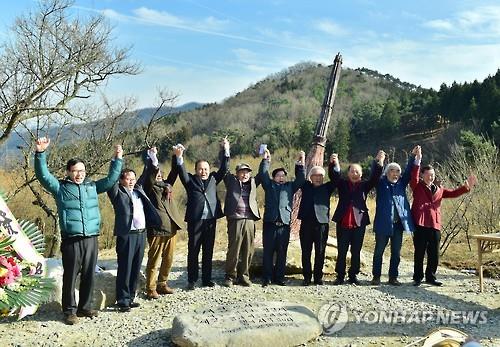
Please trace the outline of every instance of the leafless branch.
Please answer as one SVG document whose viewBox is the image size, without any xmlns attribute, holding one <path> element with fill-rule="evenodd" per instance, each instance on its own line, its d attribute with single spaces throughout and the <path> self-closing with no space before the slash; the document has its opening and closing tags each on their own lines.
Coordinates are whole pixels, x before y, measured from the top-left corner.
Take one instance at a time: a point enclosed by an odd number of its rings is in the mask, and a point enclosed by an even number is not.
<svg viewBox="0 0 500 347">
<path fill-rule="evenodd" d="M 113 47 L 111 28 L 102 15 L 86 18 L 70 16 L 69 12 L 72 2 L 65 0 L 52 0 L 41 2 L 39 9 L 17 19 L 11 29 L 13 40 L 6 43 L 0 59 L 0 144 L 6 141 L 19 123 L 33 118 L 47 116 L 57 113 L 77 117 L 71 110 L 72 101 L 89 98 L 98 87 L 114 76 L 136 74 L 140 72 L 139 64 L 129 61 L 130 48 Z"/>
</svg>

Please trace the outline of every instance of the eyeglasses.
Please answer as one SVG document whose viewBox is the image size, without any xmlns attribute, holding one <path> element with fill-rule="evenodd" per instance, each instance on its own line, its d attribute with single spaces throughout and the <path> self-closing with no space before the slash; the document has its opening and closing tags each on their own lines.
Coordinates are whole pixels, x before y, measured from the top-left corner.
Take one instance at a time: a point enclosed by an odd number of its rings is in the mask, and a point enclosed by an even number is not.
<svg viewBox="0 0 500 347">
<path fill-rule="evenodd" d="M 71 170 L 70 172 L 73 174 L 85 174 L 86 172 L 86 170 Z"/>
</svg>

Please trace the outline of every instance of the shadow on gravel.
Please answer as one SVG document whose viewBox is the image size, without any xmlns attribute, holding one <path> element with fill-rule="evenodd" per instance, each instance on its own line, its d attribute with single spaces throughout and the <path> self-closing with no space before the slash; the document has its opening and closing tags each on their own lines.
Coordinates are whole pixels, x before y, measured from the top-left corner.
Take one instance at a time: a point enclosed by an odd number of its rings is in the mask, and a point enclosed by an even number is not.
<svg viewBox="0 0 500 347">
<path fill-rule="evenodd" d="M 219 269 L 224 271 L 225 267 L 225 260 L 213 259 L 212 262 L 212 269 L 214 270 Z"/>
<path fill-rule="evenodd" d="M 24 321 L 47 322 L 45 323 L 54 322 L 61 322 L 63 325 L 63 315 L 60 304 L 56 302 L 52 302 L 50 303 L 44 304 L 39 307 L 37 311 L 34 315 L 24 317 L 23 320 Z M 0 319 L 0 324 L 4 324 L 11 323 L 17 321 L 17 317 L 15 316 L 3 317 L 5 318 Z"/>
<path fill-rule="evenodd" d="M 143 335 L 132 340 L 127 343 L 126 346 L 131 347 L 143 347 L 156 346 L 154 347 L 161 346 L 175 346 L 170 339 L 171 329 L 161 329 L 159 330 L 151 331 L 150 333 Z"/>
<path fill-rule="evenodd" d="M 442 312 L 445 317 L 444 322 L 439 320 L 439 323 L 446 323 L 446 312 L 462 312 L 473 319 L 468 319 L 457 318 L 458 324 L 451 324 L 448 320 L 448 324 L 439 324 L 442 325 L 454 326 L 467 332 L 468 329 L 476 327 L 479 333 L 473 334 L 477 337 L 482 338 L 500 338 L 500 329 L 498 329 L 500 322 L 500 309 L 493 309 L 473 302 L 455 298 L 429 290 L 433 286 L 426 284 L 416 287 L 409 283 L 406 283 L 400 287 L 395 287 L 388 285 L 382 285 L 374 289 L 401 299 L 414 301 L 418 303 L 422 302 L 436 306 L 436 310 Z M 480 294 L 474 291 L 466 292 L 471 298 L 477 295 L 488 295 L 487 293 Z M 488 322 L 482 322 L 481 313 L 487 317 Z M 433 327 L 435 327 L 435 321 L 432 321 Z M 474 321 L 480 322 L 474 325 Z M 476 320 L 477 314 L 480 317 Z"/>
<path fill-rule="evenodd" d="M 410 282 L 398 287 L 391 286 L 384 283 L 379 286 L 370 286 L 368 281 L 362 281 L 362 286 L 352 286 L 352 290 L 356 291 L 361 290 L 358 295 L 363 295 L 362 290 L 375 290 L 386 294 L 390 297 L 383 298 L 384 302 L 376 303 L 367 307 L 360 306 L 342 299 L 342 291 L 349 290 L 351 285 L 339 286 L 336 298 L 333 302 L 320 308 L 318 318 L 323 326 L 325 337 L 338 338 L 336 337 L 368 338 L 370 344 L 378 344 L 380 338 L 385 337 L 400 338 L 401 346 L 410 343 L 441 326 L 453 327 L 482 340 L 489 341 L 500 338 L 500 309 L 494 309 L 469 301 L 434 292 L 429 284 L 423 284 L 419 287 L 414 287 Z M 467 292 L 463 293 L 471 298 L 480 294 L 474 291 Z M 391 297 L 404 301 L 394 305 L 390 304 Z"/>
</svg>

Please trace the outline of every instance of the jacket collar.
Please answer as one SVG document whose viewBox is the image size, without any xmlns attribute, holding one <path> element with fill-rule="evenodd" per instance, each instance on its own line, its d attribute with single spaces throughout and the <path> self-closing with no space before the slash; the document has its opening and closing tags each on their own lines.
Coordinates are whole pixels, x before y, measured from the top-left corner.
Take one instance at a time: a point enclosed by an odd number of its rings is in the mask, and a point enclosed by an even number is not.
<svg viewBox="0 0 500 347">
<path fill-rule="evenodd" d="M 69 183 L 77 185 L 80 185 L 90 183 L 91 181 L 90 179 L 86 177 L 82 183 L 78 184 L 72 181 L 69 177 L 70 176 L 66 176 L 62 181 L 65 183 Z"/>
</svg>

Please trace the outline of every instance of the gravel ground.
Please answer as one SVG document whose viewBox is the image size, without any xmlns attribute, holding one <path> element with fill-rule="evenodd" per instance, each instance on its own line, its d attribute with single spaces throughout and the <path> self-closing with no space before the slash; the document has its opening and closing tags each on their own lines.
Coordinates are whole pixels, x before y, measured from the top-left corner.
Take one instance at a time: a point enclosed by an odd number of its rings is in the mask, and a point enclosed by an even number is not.
<svg viewBox="0 0 500 347">
<path fill-rule="evenodd" d="M 142 294 L 136 301 L 142 305 L 128 313 L 117 312 L 111 307 L 99 312 L 99 316 L 93 319 L 81 318 L 77 325 L 67 326 L 61 321 L 62 315 L 57 304 L 43 305 L 36 315 L 19 321 L 7 318 L 0 321 L 0 333 L 2 346 L 171 346 L 170 331 L 173 318 L 179 313 L 188 312 L 196 308 L 237 302 L 282 301 L 304 304 L 317 313 L 323 305 L 333 302 L 346 305 L 349 321 L 343 329 L 331 335 L 323 335 L 310 342 L 306 346 L 402 346 L 416 341 L 441 324 L 432 319 L 423 323 L 418 321 L 419 313 L 428 312 L 434 316 L 439 312 L 460 311 L 482 311 L 486 321 L 481 324 L 463 324 L 461 320 L 458 324 L 448 325 L 466 332 L 481 340 L 484 346 L 500 346 L 500 280 L 486 279 L 485 292 L 479 293 L 478 277 L 452 270 L 440 269 L 439 279 L 445 283 L 444 287 L 433 287 L 424 284 L 416 289 L 411 284 L 412 263 L 403 260 L 400 266 L 400 279 L 404 284 L 400 287 L 393 287 L 386 284 L 379 286 L 369 286 L 370 273 L 360 273 L 361 286 L 348 285 L 332 286 L 333 278 L 327 277 L 325 285 L 302 287 L 300 276 L 288 277 L 288 285 L 284 287 L 275 286 L 261 287 L 258 278 L 250 288 L 238 286 L 227 288 L 218 285 L 212 288 L 197 288 L 192 291 L 186 291 L 186 255 L 177 254 L 169 284 L 177 289 L 175 294 L 162 297 L 154 301 L 147 301 Z M 417 313 L 412 323 L 373 323 L 373 317 L 366 312 L 381 311 L 405 314 Z M 220 284 L 223 280 L 223 252 L 217 252 L 214 256 L 214 280 Z M 356 323 L 356 315 L 365 317 Z M 384 259 L 384 270 L 389 262 Z"/>
</svg>

